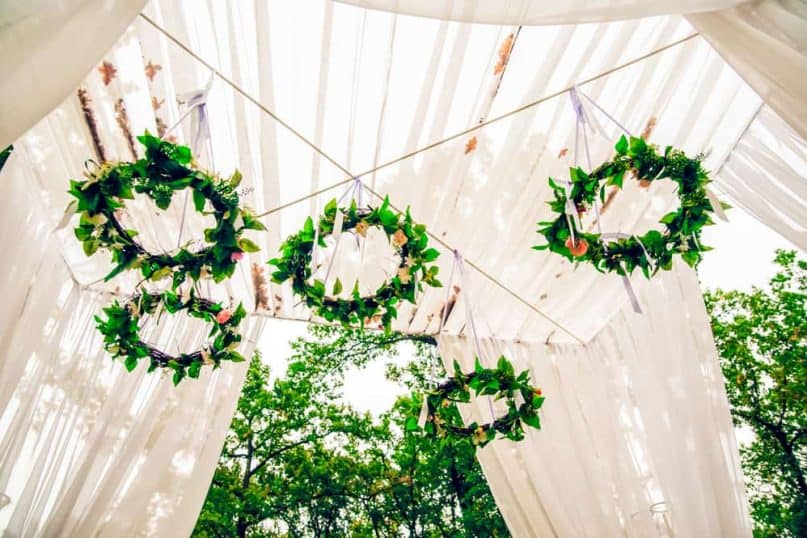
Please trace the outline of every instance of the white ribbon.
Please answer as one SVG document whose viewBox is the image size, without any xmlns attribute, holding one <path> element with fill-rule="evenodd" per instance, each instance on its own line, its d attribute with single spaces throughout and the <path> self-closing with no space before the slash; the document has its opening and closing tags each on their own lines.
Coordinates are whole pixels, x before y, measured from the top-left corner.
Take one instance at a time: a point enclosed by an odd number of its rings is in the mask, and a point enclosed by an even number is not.
<svg viewBox="0 0 807 538">
<path fill-rule="evenodd" d="M 77 201 L 73 200 L 68 205 L 65 209 L 63 216 L 57 224 L 53 231 L 57 231 L 63 229 L 69 223 L 71 219 L 77 212 Z"/>
<path fill-rule="evenodd" d="M 719 218 L 725 222 L 728 222 L 728 219 L 723 209 L 719 199 L 713 191 L 707 187 L 705 189 L 706 195 L 714 212 Z"/>
<path fill-rule="evenodd" d="M 418 420 L 418 427 L 422 429 L 425 425 L 428 418 L 428 403 L 427 396 L 424 392 L 423 396 L 423 400 Z"/>
<path fill-rule="evenodd" d="M 344 213 L 338 208 L 335 216 L 332 235 L 337 242 L 342 233 L 343 229 L 344 217 Z"/>
<path fill-rule="evenodd" d="M 601 234 L 601 239 L 605 240 L 613 238 L 617 239 L 622 238 L 634 238 L 641 248 L 649 264 L 654 268 L 653 261 L 645 247 L 639 238 L 635 235 L 618 232 Z M 627 275 L 622 275 L 622 281 L 632 305 L 634 312 L 641 314 L 643 313 L 634 290 Z"/>
<path fill-rule="evenodd" d="M 484 366 L 485 363 L 481 349 L 474 319 L 472 307 L 468 290 L 467 279 L 464 261 L 462 257 L 456 249 L 454 252 L 455 258 L 459 271 L 463 289 L 465 294 L 465 302 L 466 318 L 471 327 L 473 337 L 477 356 Z M 488 395 L 488 400 L 492 421 L 495 421 L 496 417 L 492 402 L 492 398 Z"/>
</svg>

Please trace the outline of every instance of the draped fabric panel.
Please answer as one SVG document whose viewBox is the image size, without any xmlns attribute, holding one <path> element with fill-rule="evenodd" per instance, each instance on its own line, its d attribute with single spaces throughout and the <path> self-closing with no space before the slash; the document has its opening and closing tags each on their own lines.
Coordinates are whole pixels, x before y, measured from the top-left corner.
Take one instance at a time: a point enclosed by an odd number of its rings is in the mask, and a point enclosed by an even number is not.
<svg viewBox="0 0 807 538">
<path fill-rule="evenodd" d="M 228 364 L 214 372 L 206 369 L 198 380 L 187 380 L 175 389 L 169 375 L 147 374 L 145 363 L 129 374 L 118 361 L 114 363 L 103 350 L 101 335 L 96 331 L 94 318 L 113 295 L 89 290 L 77 283 L 63 257 L 62 245 L 53 231 L 55 222 L 47 217 L 47 192 L 39 189 L 35 163 L 25 143 L 18 144 L 0 176 L 5 189 L 0 217 L 0 249 L 4 253 L 5 271 L 0 287 L 4 303 L 0 323 L 0 490 L 12 500 L 0 513 L 0 525 L 7 537 L 50 536 L 182 536 L 190 533 L 212 477 L 246 371 L 246 364 Z M 166 347 L 197 345 L 207 331 L 179 315 L 163 324 L 143 329 L 147 338 Z M 250 355 L 263 323 L 257 318 L 246 323 L 243 353 Z"/>
<path fill-rule="evenodd" d="M 803 138 L 807 138 L 807 85 L 804 80 L 807 73 L 807 3 L 803 0 L 764 0 L 744 4 L 735 8 L 707 13 L 688 15 L 688 20 L 779 116 L 789 123 Z"/>
<path fill-rule="evenodd" d="M 480 342 L 483 363 L 492 366 L 500 354 L 510 358 L 517 372 L 529 368 L 532 381 L 543 390 L 547 399 L 540 413 L 543 430 L 530 430 L 523 442 L 497 441 L 479 451 L 479 458 L 498 505 L 514 537 L 655 536 L 743 537 L 751 534 L 736 443 L 721 373 L 695 273 L 685 267 L 638 287 L 644 304 L 654 305 L 642 316 L 624 308 L 599 335 L 586 345 L 507 341 L 484 337 Z M 444 334 L 437 339 L 447 369 L 456 358 L 467 372 L 474 367 L 474 339 Z M 466 421 L 489 422 L 493 416 L 488 398 L 479 398 L 462 410 Z"/>
<path fill-rule="evenodd" d="M 686 0 L 675 2 L 660 0 L 565 0 L 550 2 L 543 0 L 502 0 L 494 2 L 483 0 L 335 0 L 340 2 L 376 10 L 381 10 L 416 16 L 475 23 L 511 25 L 553 25 L 611 21 L 669 14 L 685 14 L 729 8 L 740 4 L 745 0 Z"/>
<path fill-rule="evenodd" d="M 547 420 L 555 397 L 565 414 L 538 434 L 549 440 L 543 460 L 519 451 L 485 459 L 485 469 L 514 535 L 603 535 L 657 523 L 649 514 L 649 504 L 668 500 L 681 536 L 747 536 L 733 441 L 707 323 L 692 274 L 634 280 L 646 318 L 622 310 L 627 298 L 620 279 L 530 248 L 539 242 L 533 224 L 549 216 L 547 176 L 564 177 L 575 162 L 586 166 L 582 146 L 575 157 L 575 118 L 567 90 L 576 83 L 634 134 L 646 131 L 653 142 L 708 153 L 707 166 L 717 170 L 743 135 L 755 132 L 760 99 L 680 15 L 582 25 L 522 27 L 451 22 L 367 10 L 329 1 L 243 0 L 235 10 L 225 2 L 154 0 L 103 59 L 115 69 L 90 69 L 77 91 L 20 138 L 2 176 L 14 193 L 0 201 L 0 243 L 12 264 L 2 288 L 14 308 L 0 312 L 0 426 L 0 473 L 13 505 L 0 513 L 11 535 L 120 536 L 188 534 L 200 509 L 240 387 L 244 367 L 231 365 L 174 389 L 158 375 L 129 374 L 102 354 L 91 317 L 116 294 L 129 294 L 138 278 L 126 275 L 104 284 L 109 263 L 103 252 L 86 258 L 68 226 L 54 231 L 68 200 L 67 179 L 80 177 L 85 160 L 132 160 L 141 154 L 134 136 L 146 130 L 183 142 L 192 141 L 183 95 L 206 86 L 215 67 L 207 108 L 212 139 L 193 150 L 203 165 L 228 176 L 236 166 L 244 173 L 240 199 L 260 212 L 283 207 L 263 218 L 269 232 L 252 236 L 263 250 L 242 260 L 233 280 L 203 289 L 217 300 L 243 301 L 251 315 L 248 336 L 257 335 L 263 318 L 315 319 L 285 285 L 267 283 L 265 261 L 330 199 L 342 195 L 353 175 L 401 208 L 408 206 L 439 240 L 442 289 L 426 290 L 415 305 L 401 305 L 394 329 L 414 333 L 437 332 L 444 307 L 450 309 L 444 330 L 462 340 L 469 332 L 465 306 L 473 306 L 486 335 L 534 371 L 535 379 L 562 379 L 564 387 L 548 386 Z M 165 213 L 139 199 L 128 205 L 125 218 L 149 246 L 166 251 L 200 235 L 205 220 L 190 210 L 185 218 L 181 193 Z M 602 215 L 607 230 L 645 230 L 676 202 L 671 186 L 645 190 L 627 184 Z M 384 242 L 369 239 L 365 249 L 343 247 L 333 274 L 357 276 L 370 291 L 388 274 L 390 253 Z M 599 124 L 588 140 L 593 163 L 608 158 L 622 129 L 594 111 Z M 178 319 L 152 333 L 165 344 L 193 348 L 204 338 Z M 627 418 L 584 424 L 571 406 L 578 396 L 587 409 L 624 409 Z M 703 509 L 684 497 L 681 474 L 702 490 Z M 593 449 L 582 443 L 596 434 L 609 461 L 585 459 Z M 469 270 L 451 278 L 454 247 L 467 259 Z M 575 369 L 595 400 L 585 400 L 567 369 Z M 760 198 L 779 184 L 750 177 Z M 798 174 L 804 147 L 791 143 L 793 173 Z M 567 481 L 555 464 L 580 480 L 569 482 L 575 493 L 554 493 Z M 665 403 L 689 411 L 664 423 Z M 673 352 L 679 338 L 691 353 L 685 357 Z M 705 412 L 713 431 L 691 418 Z M 533 366 L 531 359 L 547 355 L 556 359 Z M 587 367 L 609 380 L 600 387 Z M 665 395 L 659 405 L 648 400 L 655 391 Z M 767 170 L 748 152 L 756 173 Z M 266 113 L 266 108 L 287 122 L 288 128 Z M 650 356 L 664 352 L 669 364 Z M 658 446 L 671 442 L 670 456 Z"/>
<path fill-rule="evenodd" d="M 0 148 L 6 147 L 62 102 L 103 55 L 120 37 L 126 28 L 146 4 L 146 0 L 27 0 L 22 2 L 13 0 L 0 0 L 0 72 L 4 73 L 0 81 Z"/>
<path fill-rule="evenodd" d="M 744 134 L 716 177 L 719 188 L 741 207 L 760 221 L 775 230 L 803 251 L 807 250 L 807 141 L 786 124 L 768 107 L 764 106 Z"/>
</svg>

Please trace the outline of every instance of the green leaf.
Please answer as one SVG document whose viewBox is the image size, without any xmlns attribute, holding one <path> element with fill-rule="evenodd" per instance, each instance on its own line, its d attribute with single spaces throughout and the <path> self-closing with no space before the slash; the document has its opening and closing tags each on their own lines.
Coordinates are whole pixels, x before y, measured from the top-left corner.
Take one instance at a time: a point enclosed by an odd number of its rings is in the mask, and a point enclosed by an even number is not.
<svg viewBox="0 0 807 538">
<path fill-rule="evenodd" d="M 203 212 L 205 207 L 206 202 L 206 198 L 204 196 L 201 192 L 197 190 L 193 190 L 192 193 L 193 198 L 194 206 L 197 212 Z"/>
<path fill-rule="evenodd" d="M 641 155 L 647 151 L 647 145 L 643 138 L 631 137 L 630 140 L 630 153 L 635 156 Z"/>
<path fill-rule="evenodd" d="M 343 286 L 341 280 L 337 277 L 335 282 L 333 286 L 333 289 L 332 294 L 335 296 L 339 295 L 343 289 Z"/>
<path fill-rule="evenodd" d="M 201 361 L 198 360 L 191 363 L 187 370 L 188 377 L 195 379 L 199 377 L 202 365 Z"/>
<path fill-rule="evenodd" d="M 230 178 L 229 182 L 230 186 L 234 187 L 238 187 L 242 181 L 243 177 L 240 171 L 236 169 Z"/>
<path fill-rule="evenodd" d="M 242 237 L 237 241 L 239 248 L 245 252 L 252 253 L 260 251 L 260 247 L 252 241 L 250 239 Z"/>
<path fill-rule="evenodd" d="M 615 146 L 615 150 L 619 155 L 623 155 L 627 154 L 628 148 L 629 146 L 627 138 L 623 134 L 618 141 Z"/>
<path fill-rule="evenodd" d="M 436 260 L 439 256 L 439 251 L 434 248 L 430 248 L 422 253 L 422 258 L 424 262 L 430 262 Z"/>
</svg>

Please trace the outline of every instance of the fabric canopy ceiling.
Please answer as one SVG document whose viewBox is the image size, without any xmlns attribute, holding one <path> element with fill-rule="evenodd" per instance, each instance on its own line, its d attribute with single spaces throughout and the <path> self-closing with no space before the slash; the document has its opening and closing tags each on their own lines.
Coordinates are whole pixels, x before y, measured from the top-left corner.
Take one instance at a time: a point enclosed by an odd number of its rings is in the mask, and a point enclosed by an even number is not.
<svg viewBox="0 0 807 538">
<path fill-rule="evenodd" d="M 32 229 L 2 236 L 1 247 L 22 257 L 29 241 L 39 245 L 12 274 L 29 287 L 10 286 L 19 315 L 0 319 L 4 349 L 0 364 L 2 423 L 15 425 L 0 436 L 0 484 L 11 496 L 10 535 L 46 534 L 115 536 L 191 530 L 243 379 L 243 367 L 231 364 L 195 385 L 175 393 L 167 380 L 137 372 L 128 378 L 117 364 L 95 380 L 60 374 L 59 357 L 77 355 L 75 334 L 94 334 L 91 312 L 134 286 L 135 278 L 101 282 L 110 265 L 102 253 L 87 259 L 62 219 L 68 178 L 81 176 L 85 160 L 132 159 L 141 154 L 134 137 L 145 130 L 191 142 L 192 116 L 172 128 L 185 114 L 186 94 L 211 84 L 207 107 L 212 137 L 196 151 L 202 164 L 227 175 L 236 167 L 243 171 L 242 199 L 266 216 L 267 233 L 253 236 L 263 250 L 249 256 L 226 286 L 206 288 L 212 298 L 245 302 L 255 335 L 268 317 L 312 321 L 287 286 L 266 283 L 265 261 L 275 254 L 281 241 L 332 198 L 342 196 L 354 175 L 361 178 L 374 205 L 385 195 L 428 227 L 441 251 L 441 279 L 448 289 L 427 290 L 414 305 L 400 307 L 396 330 L 437 333 L 443 309 L 452 307 L 445 326 L 445 350 L 468 337 L 466 304 L 472 307 L 482 334 L 506 345 L 538 376 L 550 374 L 545 361 L 522 358 L 534 350 L 551 350 L 554 360 L 584 356 L 588 346 L 601 350 L 604 370 L 626 349 L 609 343 L 621 330 L 642 354 L 660 353 L 693 375 L 670 378 L 670 391 L 709 389 L 710 398 L 694 399 L 687 416 L 710 416 L 716 425 L 712 434 L 699 426 L 692 445 L 707 450 L 703 465 L 720 462 L 709 488 L 734 487 L 718 502 L 719 519 L 681 509 L 679 527 L 710 533 L 749 534 L 737 458 L 713 349 L 707 339 L 693 337 L 689 351 L 677 345 L 688 324 L 665 332 L 658 324 L 675 317 L 708 334 L 702 302 L 692 298 L 694 274 L 682 268 L 666 280 L 663 294 L 638 275 L 632 279 L 648 319 L 627 311 L 622 281 L 529 248 L 539 242 L 534 223 L 547 217 L 548 175 L 563 176 L 575 161 L 575 117 L 567 91 L 575 85 L 634 134 L 645 133 L 653 142 L 703 153 L 722 190 L 791 240 L 803 244 L 806 214 L 787 195 L 804 191 L 805 143 L 680 15 L 660 15 L 643 19 L 560 26 L 525 26 L 447 21 L 365 9 L 333 2 L 242 1 L 236 10 L 228 3 L 154 0 L 68 99 L 19 139 L 3 175 L 16 189 L 0 213 L 7 230 L 25 221 Z M 630 185 L 613 196 L 603 212 L 602 229 L 627 232 L 649 228 L 675 203 L 673 190 L 663 184 L 646 191 Z M 179 198 L 164 214 L 144 203 L 132 204 L 126 216 L 148 245 L 168 251 L 201 231 L 202 219 L 184 217 Z M 597 521 L 681 494 L 670 473 L 613 472 L 625 496 L 598 512 Z M 389 252 L 368 240 L 364 249 L 344 248 L 335 272 L 356 276 L 370 290 L 389 272 Z M 597 129 L 588 140 L 593 164 L 608 158 L 621 129 L 591 106 Z M 655 432 L 637 462 L 662 462 L 667 437 L 690 436 L 691 424 L 681 420 Z M 546 519 L 517 523 L 526 535 L 569 519 L 548 506 Z M 617 435 L 621 422 L 612 422 L 613 457 L 624 463 L 629 435 Z M 571 385 L 556 386 L 564 401 L 599 406 Z M 139 395 L 136 408 L 116 418 L 114 394 Z M 624 397 L 632 382 L 627 370 L 610 369 L 614 389 Z M 98 340 L 77 359 L 78 368 L 99 368 Z M 730 7 L 735 2 L 683 2 L 683 11 Z M 469 271 L 451 278 L 454 248 L 467 260 Z M 154 334 L 164 342 L 195 342 L 196 333 L 177 340 L 171 327 Z M 45 308 L 50 295 L 69 313 L 82 311 L 81 320 Z M 786 167 L 765 164 L 782 146 L 789 152 Z M 46 329 L 56 335 L 34 348 L 25 339 Z M 46 463 L 56 457 L 81 464 L 61 472 Z M 508 499 L 500 475 L 493 490 L 500 504 Z M 681 444 L 673 461 L 685 465 L 689 448 Z M 655 407 L 636 404 L 634 411 L 648 420 Z M 663 296 L 676 298 L 672 310 L 661 315 Z M 550 422 L 560 435 L 572 434 L 560 420 Z M 91 402 L 112 401 L 100 417 Z M 522 515 L 512 508 L 505 515 L 512 527 Z M 642 536 L 624 522 L 618 524 L 628 536 Z M 188 415 L 207 401 L 209 414 Z M 638 338 L 650 326 L 655 332 L 648 342 Z M 25 427 L 35 415 L 51 420 Z M 10 360 L 30 356 L 28 368 Z M 603 451 L 601 465 L 618 461 Z M 770 138 L 788 132 L 784 146 Z M 623 18 L 619 9 L 602 20 Z M 509 464 L 497 451 L 496 466 Z M 588 166 L 581 148 L 576 160 Z M 106 483 L 100 490 L 87 477 Z"/>
</svg>

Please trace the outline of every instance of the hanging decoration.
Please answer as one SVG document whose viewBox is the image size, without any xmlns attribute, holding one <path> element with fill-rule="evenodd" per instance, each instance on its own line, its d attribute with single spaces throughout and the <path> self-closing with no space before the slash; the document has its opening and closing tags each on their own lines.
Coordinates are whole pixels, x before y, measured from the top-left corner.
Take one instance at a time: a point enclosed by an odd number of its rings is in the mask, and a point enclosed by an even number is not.
<svg viewBox="0 0 807 538">
<path fill-rule="evenodd" d="M 558 217 L 551 221 L 539 222 L 538 233 L 546 239 L 547 244 L 532 247 L 537 250 L 549 250 L 574 261 L 591 263 L 598 271 L 630 275 L 637 266 L 648 278 L 660 269 L 668 270 L 672 268 L 673 256 L 677 254 L 690 266 L 696 267 L 702 258 L 702 253 L 711 249 L 701 244 L 700 237 L 703 226 L 713 224 L 710 214 L 715 211 L 706 187 L 710 182 L 708 173 L 701 165 L 700 158 L 689 158 L 681 150 L 668 146 L 661 155 L 655 146 L 647 143 L 643 138 L 627 137 L 623 135 L 615 145 L 616 157 L 588 173 L 577 167 L 570 168 L 570 182 L 560 183 L 552 178 L 548 180 L 556 198 L 548 204 Z M 665 227 L 664 231 L 651 230 L 640 236 L 620 233 L 586 233 L 580 224 L 579 215 L 605 198 L 606 186 L 622 187 L 624 179 L 631 174 L 640 182 L 651 182 L 667 179 L 675 181 L 680 204 L 678 208 L 662 217 L 660 221 Z M 719 203 L 722 209 L 729 206 Z"/>
<path fill-rule="evenodd" d="M 436 249 L 428 247 L 428 239 L 425 226 L 414 223 L 408 209 L 402 214 L 391 209 L 386 197 L 380 208 L 360 207 L 355 198 L 347 208 L 338 207 L 335 198 L 327 204 L 317 224 L 309 217 L 301 231 L 289 237 L 281 247 L 281 257 L 268 261 L 276 268 L 271 277 L 274 283 L 282 283 L 292 278 L 292 290 L 318 315 L 328 321 L 336 321 L 346 325 L 360 324 L 379 316 L 386 331 L 390 331 L 391 321 L 397 317 L 396 305 L 402 300 L 415 303 L 417 294 L 424 284 L 435 287 L 443 286 L 437 278 L 439 267 L 433 263 L 440 255 Z M 369 228 L 377 228 L 383 230 L 400 259 L 396 273 L 390 280 L 385 282 L 370 296 L 360 296 L 358 281 L 354 286 L 349 299 L 338 298 L 344 287 L 338 277 L 330 290 L 326 290 L 326 281 L 315 279 L 311 284 L 314 245 L 326 248 L 325 237 L 351 231 L 358 236 L 365 237 Z"/>
<path fill-rule="evenodd" d="M 162 140 L 147 133 L 137 138 L 145 148 L 145 157 L 135 162 L 104 163 L 89 168 L 83 181 L 71 180 L 69 193 L 78 200 L 75 209 L 80 215 L 80 223 L 75 229 L 75 236 L 83 242 L 84 252 L 90 257 L 99 247 L 110 250 L 115 267 L 104 279 L 108 280 L 127 269 L 139 269 L 144 278 L 156 281 L 170 277 L 174 290 L 189 277 L 195 281 L 204 275 L 210 275 L 217 283 L 233 275 L 237 261 L 247 252 L 259 251 L 257 244 L 243 236 L 245 230 L 266 230 L 263 225 L 249 209 L 239 207 L 239 198 L 236 189 L 241 180 L 241 175 L 237 170 L 227 181 L 194 166 L 190 148 Z M 124 228 L 118 219 L 128 200 L 133 199 L 136 193 L 147 194 L 163 211 L 170 206 L 174 192 L 190 188 L 195 211 L 215 217 L 215 226 L 204 231 L 204 239 L 209 245 L 196 252 L 187 249 L 188 243 L 173 254 L 157 254 L 148 252 L 137 240 L 138 230 Z"/>
<path fill-rule="evenodd" d="M 409 417 L 406 423 L 406 431 L 423 430 L 428 435 L 438 438 L 454 437 L 460 439 L 468 439 L 474 446 L 483 446 L 498 437 L 518 441 L 524 438 L 523 423 L 540 430 L 541 424 L 537 413 L 544 401 L 541 389 L 530 386 L 529 372 L 525 370 L 516 376 L 512 365 L 500 351 L 496 368 L 486 368 L 479 359 L 484 356 L 479 340 L 468 290 L 465 263 L 459 252 L 455 249 L 444 305 L 449 304 L 448 289 L 466 290 L 464 299 L 467 324 L 470 328 L 476 351 L 474 371 L 467 374 L 463 372 L 457 360 L 453 362 L 453 374 L 446 380 L 435 382 L 434 388 L 421 395 L 415 394 L 411 398 L 421 406 L 419 418 Z M 487 396 L 492 421 L 484 424 L 474 423 L 466 426 L 455 403 L 469 403 L 473 392 L 475 397 Z M 507 406 L 507 413 L 496 417 L 493 400 L 505 399 Z M 437 333 L 441 333 L 447 320 L 447 308 L 444 306 L 439 327 Z M 459 273 L 462 288 L 453 286 L 455 270 Z"/>
<path fill-rule="evenodd" d="M 423 398 L 420 418 L 410 416 L 405 425 L 408 431 L 423 430 L 427 434 L 436 438 L 450 437 L 469 440 L 473 445 L 481 447 L 497 438 L 504 438 L 514 441 L 524 440 L 524 425 L 537 429 L 542 428 L 537 412 L 542 406 L 545 399 L 540 388 L 531 387 L 528 370 L 515 375 L 512 364 L 502 355 L 495 369 L 484 368 L 477 357 L 473 373 L 463 373 L 458 362 L 453 363 L 454 375 L 424 395 L 414 398 Z M 487 396 L 506 402 L 507 411 L 490 422 L 482 424 L 474 422 L 466 426 L 453 404 L 470 402 L 472 394 L 476 396 Z"/>
<path fill-rule="evenodd" d="M 123 304 L 115 300 L 112 305 L 103 309 L 106 319 L 96 316 L 97 327 L 104 336 L 105 349 L 115 358 L 122 358 L 128 371 L 134 370 L 140 359 L 148 359 L 150 372 L 160 367 L 174 370 L 173 381 L 176 386 L 184 377 L 197 378 L 203 365 L 210 365 L 217 369 L 223 361 L 243 362 L 245 358 L 235 350 L 242 338 L 238 327 L 247 313 L 241 304 L 233 310 L 225 308 L 220 304 L 196 296 L 190 286 L 184 294 L 178 295 L 170 290 L 157 294 L 142 290 Z M 209 336 L 212 340 L 203 348 L 191 353 L 181 353 L 174 356 L 157 349 L 140 338 L 139 321 L 145 316 L 154 314 L 158 318 L 163 309 L 170 314 L 185 310 L 188 315 L 213 324 Z"/>
</svg>

